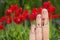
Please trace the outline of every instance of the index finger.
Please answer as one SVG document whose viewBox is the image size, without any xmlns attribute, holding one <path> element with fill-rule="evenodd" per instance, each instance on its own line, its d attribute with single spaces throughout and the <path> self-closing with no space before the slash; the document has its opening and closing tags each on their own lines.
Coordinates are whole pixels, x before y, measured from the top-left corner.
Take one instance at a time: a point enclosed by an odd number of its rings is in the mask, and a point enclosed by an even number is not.
<svg viewBox="0 0 60 40">
<path fill-rule="evenodd" d="M 42 12 L 42 18 L 45 20 L 42 20 L 44 24 L 42 27 L 43 33 L 43 40 L 49 40 L 49 23 L 48 14 L 48 10 L 47 9 L 43 9 Z"/>
</svg>

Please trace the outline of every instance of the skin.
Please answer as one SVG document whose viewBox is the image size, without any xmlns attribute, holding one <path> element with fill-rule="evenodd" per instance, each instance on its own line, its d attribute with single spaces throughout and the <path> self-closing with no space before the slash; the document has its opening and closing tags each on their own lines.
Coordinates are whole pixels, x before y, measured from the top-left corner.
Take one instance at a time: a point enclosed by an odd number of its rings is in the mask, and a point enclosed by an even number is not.
<svg viewBox="0 0 60 40">
<path fill-rule="evenodd" d="M 42 11 L 42 15 L 38 14 L 36 18 L 36 25 L 32 25 L 31 28 L 30 33 L 29 40 L 49 40 L 49 24 L 48 13 L 47 9 L 43 9 Z M 44 18 L 44 20 L 41 19 Z M 43 24 L 44 22 L 44 26 Z"/>
</svg>

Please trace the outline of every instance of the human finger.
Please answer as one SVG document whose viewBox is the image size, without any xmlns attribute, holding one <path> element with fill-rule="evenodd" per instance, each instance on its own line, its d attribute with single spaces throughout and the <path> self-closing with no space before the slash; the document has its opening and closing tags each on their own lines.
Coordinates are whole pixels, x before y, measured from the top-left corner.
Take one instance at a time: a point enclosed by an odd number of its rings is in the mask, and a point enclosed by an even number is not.
<svg viewBox="0 0 60 40">
<path fill-rule="evenodd" d="M 31 28 L 29 38 L 29 40 L 35 40 L 35 25 L 32 25 Z"/>
<path fill-rule="evenodd" d="M 43 9 L 42 12 L 42 20 L 43 18 L 42 22 L 43 26 L 42 24 L 43 36 L 43 40 L 49 40 L 49 23 L 48 14 L 48 10 L 47 9 Z"/>
<path fill-rule="evenodd" d="M 36 40 L 42 40 L 42 31 L 41 20 L 41 15 L 39 15 L 41 14 L 37 15 L 36 22 L 36 26 L 37 24 L 36 29 Z"/>
</svg>

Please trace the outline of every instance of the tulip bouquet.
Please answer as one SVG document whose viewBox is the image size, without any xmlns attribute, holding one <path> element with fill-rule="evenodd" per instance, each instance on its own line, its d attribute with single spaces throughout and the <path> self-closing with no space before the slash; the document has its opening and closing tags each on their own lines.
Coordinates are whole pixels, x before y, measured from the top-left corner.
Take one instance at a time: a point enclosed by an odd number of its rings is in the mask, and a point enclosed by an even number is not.
<svg viewBox="0 0 60 40">
<path fill-rule="evenodd" d="M 29 11 L 25 9 L 23 10 L 20 6 L 20 9 L 17 4 L 15 4 L 11 5 L 7 10 L 6 8 L 5 15 L 6 16 L 1 17 L 0 20 L 0 40 L 29 40 L 29 34 L 30 28 L 26 25 L 28 24 L 27 19 L 29 19 L 31 25 L 34 21 L 35 22 L 36 17 L 38 14 L 42 14 L 42 9 L 45 8 L 48 10 L 49 14 L 49 19 L 52 20 L 50 19 L 60 18 L 60 15 L 58 15 L 58 16 L 54 14 L 54 13 L 56 9 L 55 7 L 51 5 L 51 2 L 45 2 L 44 1 L 43 6 L 41 6 L 38 8 L 32 8 L 32 10 L 29 14 Z M 23 21 L 25 21 L 25 26 L 21 25 L 23 24 Z M 43 17 L 42 19 L 44 20 Z"/>
</svg>

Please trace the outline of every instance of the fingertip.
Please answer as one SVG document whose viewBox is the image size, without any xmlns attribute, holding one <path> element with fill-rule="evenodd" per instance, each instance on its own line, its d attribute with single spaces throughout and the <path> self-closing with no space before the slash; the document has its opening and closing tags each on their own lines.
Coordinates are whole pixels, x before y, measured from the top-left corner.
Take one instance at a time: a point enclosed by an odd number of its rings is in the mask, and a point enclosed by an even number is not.
<svg viewBox="0 0 60 40">
<path fill-rule="evenodd" d="M 31 28 L 31 32 L 34 32 L 36 27 L 34 26 L 36 25 L 32 25 Z"/>
<path fill-rule="evenodd" d="M 35 40 L 35 25 L 32 25 L 31 28 L 29 39 L 30 40 Z"/>
<path fill-rule="evenodd" d="M 42 11 L 42 17 L 44 18 L 48 18 L 48 10 L 44 8 Z"/>
<path fill-rule="evenodd" d="M 41 14 L 38 14 L 36 18 L 36 23 L 37 27 L 41 27 Z"/>
<path fill-rule="evenodd" d="M 43 10 L 42 8 L 42 13 L 44 11 L 48 12 L 48 11 L 45 7 Z"/>
<path fill-rule="evenodd" d="M 36 18 L 42 17 L 41 16 L 41 14 L 38 14 Z"/>
</svg>

